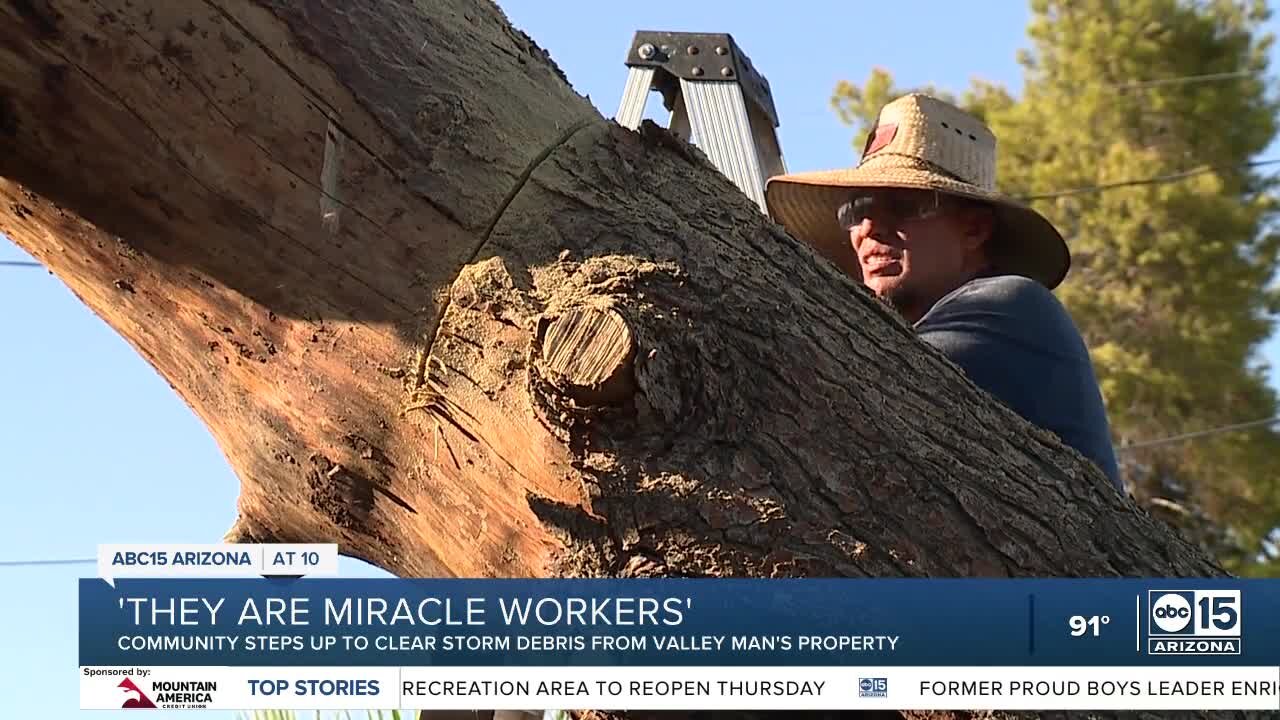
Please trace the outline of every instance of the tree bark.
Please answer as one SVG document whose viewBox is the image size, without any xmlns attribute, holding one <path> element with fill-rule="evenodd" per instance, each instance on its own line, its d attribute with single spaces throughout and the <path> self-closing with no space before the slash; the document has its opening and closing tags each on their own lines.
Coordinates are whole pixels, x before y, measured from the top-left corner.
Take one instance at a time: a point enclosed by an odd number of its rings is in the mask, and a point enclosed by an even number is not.
<svg viewBox="0 0 1280 720">
<path fill-rule="evenodd" d="M 0 17 L 8 31 L 0 53 L 0 230 L 33 254 L 145 357 L 207 424 L 243 483 L 232 541 L 338 542 L 342 551 L 406 576 L 1065 576 L 1222 575 L 1208 558 L 1114 491 L 1095 467 L 980 391 L 865 290 L 770 222 L 696 151 L 652 125 L 633 133 L 604 119 L 570 87 L 548 56 L 489 3 L 464 0 L 254 0 L 5 0 Z"/>
</svg>

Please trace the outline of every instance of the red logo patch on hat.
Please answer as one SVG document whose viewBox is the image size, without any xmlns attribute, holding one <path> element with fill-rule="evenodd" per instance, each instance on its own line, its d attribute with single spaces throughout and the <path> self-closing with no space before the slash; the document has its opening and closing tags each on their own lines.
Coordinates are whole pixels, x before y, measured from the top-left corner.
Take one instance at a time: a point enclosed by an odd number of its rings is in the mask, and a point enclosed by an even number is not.
<svg viewBox="0 0 1280 720">
<path fill-rule="evenodd" d="M 885 124 L 877 126 L 873 133 L 869 135 L 862 157 L 865 158 L 882 149 L 892 142 L 896 134 L 897 124 Z"/>
</svg>

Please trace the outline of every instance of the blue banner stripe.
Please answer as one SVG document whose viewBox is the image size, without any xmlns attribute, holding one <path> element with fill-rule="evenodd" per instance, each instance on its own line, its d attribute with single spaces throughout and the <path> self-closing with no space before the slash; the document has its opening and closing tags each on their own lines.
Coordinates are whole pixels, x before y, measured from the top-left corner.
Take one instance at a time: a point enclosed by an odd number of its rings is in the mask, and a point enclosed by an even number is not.
<svg viewBox="0 0 1280 720">
<path fill-rule="evenodd" d="M 990 580 L 822 579 L 800 580 L 432 580 L 366 579 L 118 580 L 115 589 L 95 578 L 80 580 L 80 665 L 385 666 L 476 665 L 822 665 L 853 666 L 936 665 L 957 666 L 1076 665 L 1280 665 L 1280 580 Z"/>
</svg>

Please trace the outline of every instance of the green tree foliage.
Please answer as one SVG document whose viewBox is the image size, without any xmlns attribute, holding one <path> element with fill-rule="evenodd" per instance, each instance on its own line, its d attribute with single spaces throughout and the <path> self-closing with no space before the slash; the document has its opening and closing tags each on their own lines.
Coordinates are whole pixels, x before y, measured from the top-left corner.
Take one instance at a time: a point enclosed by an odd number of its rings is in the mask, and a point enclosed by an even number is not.
<svg viewBox="0 0 1280 720">
<path fill-rule="evenodd" d="M 1089 344 L 1108 407 L 1117 446 L 1280 414 L 1256 350 L 1271 332 L 1279 297 L 1271 283 L 1278 265 L 1275 180 L 1246 165 L 1276 138 L 1278 104 L 1266 83 L 1267 53 L 1273 39 L 1258 29 L 1270 14 L 1262 0 L 1032 0 L 1030 48 L 1020 53 L 1025 85 L 1017 97 L 1001 86 L 975 81 L 958 102 L 985 119 L 998 136 L 1000 189 L 1033 201 L 1060 228 L 1073 250 L 1073 270 L 1057 294 L 1070 309 Z M 1265 427 L 1120 452 L 1126 481 L 1137 500 L 1216 554 L 1230 568 L 1245 574 L 1280 574 L 1274 544 L 1280 524 L 1280 434 Z M 854 147 L 859 150 L 881 104 L 904 93 L 886 70 L 876 69 L 862 86 L 842 81 L 833 92 L 832 107 L 855 130 Z M 1063 191 L 1184 173 L 1175 180 L 1069 193 Z"/>
</svg>

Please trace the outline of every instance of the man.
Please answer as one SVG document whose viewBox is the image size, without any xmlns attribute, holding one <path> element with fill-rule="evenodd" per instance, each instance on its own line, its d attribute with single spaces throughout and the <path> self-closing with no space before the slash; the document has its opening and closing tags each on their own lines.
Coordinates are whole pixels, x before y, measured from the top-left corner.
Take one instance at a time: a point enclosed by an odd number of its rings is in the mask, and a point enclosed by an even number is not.
<svg viewBox="0 0 1280 720">
<path fill-rule="evenodd" d="M 1070 266 L 1070 254 L 1060 234 L 1045 217 L 995 190 L 996 138 L 980 121 L 946 102 L 921 94 L 910 94 L 883 107 L 857 168 L 777 176 L 767 182 L 766 197 L 770 215 L 795 235 L 855 277 L 912 323 L 922 339 L 962 368 L 969 378 L 1029 421 L 1051 431 L 1097 465 L 1123 491 L 1101 396 L 1085 344 L 1068 314 L 1051 292 L 1064 278 Z"/>
</svg>

